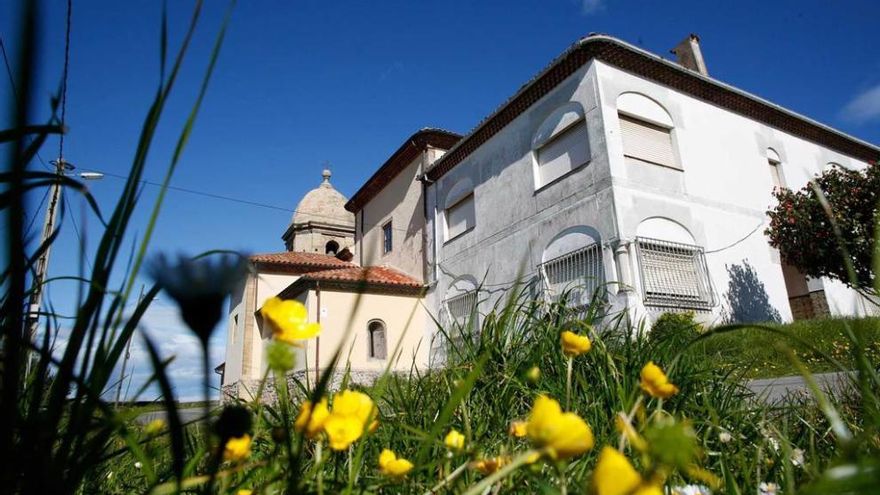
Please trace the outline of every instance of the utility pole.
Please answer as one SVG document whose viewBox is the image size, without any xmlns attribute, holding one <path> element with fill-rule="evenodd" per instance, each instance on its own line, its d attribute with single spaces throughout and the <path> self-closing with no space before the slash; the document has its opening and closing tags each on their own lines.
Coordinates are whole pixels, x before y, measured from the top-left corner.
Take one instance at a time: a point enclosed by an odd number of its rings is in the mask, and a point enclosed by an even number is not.
<svg viewBox="0 0 880 495">
<path fill-rule="evenodd" d="M 47 245 L 37 261 L 34 276 L 26 321 L 27 335 L 27 343 L 32 345 L 39 328 L 39 317 L 43 292 L 43 285 L 47 272 L 51 245 L 46 243 L 54 231 L 61 194 L 61 179 L 64 175 L 66 170 L 71 170 L 75 168 L 59 156 L 59 159 L 49 162 L 55 165 L 55 181 L 53 182 L 41 236 L 39 246 Z M 26 374 L 29 374 L 31 366 L 30 356 L 26 361 Z"/>
<path fill-rule="evenodd" d="M 126 349 L 118 382 L 115 401 L 115 402 L 118 407 L 120 403 L 121 393 L 124 381 L 127 364 L 130 358 L 130 350 L 133 333 L 128 339 Z M 142 285 L 138 299 L 138 306 L 140 306 L 144 296 L 144 285 Z"/>
</svg>

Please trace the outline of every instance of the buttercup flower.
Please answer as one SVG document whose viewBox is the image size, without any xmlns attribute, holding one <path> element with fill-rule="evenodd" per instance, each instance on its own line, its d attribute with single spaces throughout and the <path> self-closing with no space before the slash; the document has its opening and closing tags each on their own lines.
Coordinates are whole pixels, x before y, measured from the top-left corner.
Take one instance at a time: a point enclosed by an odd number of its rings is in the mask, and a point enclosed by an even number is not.
<svg viewBox="0 0 880 495">
<path fill-rule="evenodd" d="M 587 336 L 582 336 L 570 331 L 563 331 L 560 339 L 564 355 L 570 358 L 578 356 L 587 352 L 591 349 L 591 342 Z"/>
<path fill-rule="evenodd" d="M 512 436 L 519 438 L 525 437 L 527 434 L 527 422 L 523 421 L 511 421 L 509 428 L 508 433 Z"/>
<path fill-rule="evenodd" d="M 444 440 L 444 443 L 447 448 L 452 451 L 459 452 L 463 450 L 465 445 L 465 436 L 456 430 L 452 428 L 446 436 Z"/>
<path fill-rule="evenodd" d="M 239 489 L 236 493 L 236 495 L 252 495 L 253 491 L 249 489 Z"/>
<path fill-rule="evenodd" d="M 653 483 L 646 483 L 624 455 L 609 446 L 605 446 L 602 450 L 592 476 L 593 491 L 598 495 L 663 495 L 661 487 Z"/>
<path fill-rule="evenodd" d="M 161 431 L 165 429 L 166 425 L 165 421 L 161 419 L 154 419 L 147 424 L 144 428 L 144 434 L 151 436 L 159 434 Z"/>
<path fill-rule="evenodd" d="M 330 413 L 327 404 L 327 399 L 323 398 L 316 406 L 312 407 L 311 401 L 304 401 L 301 406 L 298 416 L 294 424 L 294 430 L 301 432 L 308 438 L 313 439 L 321 432 Z"/>
<path fill-rule="evenodd" d="M 643 390 L 650 395 L 656 398 L 668 398 L 674 395 L 679 391 L 678 387 L 671 383 L 666 375 L 661 368 L 652 362 L 648 362 L 641 371 L 640 378 L 641 378 L 640 385 Z"/>
<path fill-rule="evenodd" d="M 273 297 L 266 300 L 260 310 L 261 315 L 271 328 L 275 339 L 294 345 L 297 341 L 307 339 L 317 336 L 320 332 L 320 324 L 307 322 L 308 316 L 305 306 L 296 300 L 283 300 L 277 297 Z"/>
<path fill-rule="evenodd" d="M 246 434 L 242 436 L 230 438 L 225 444 L 223 456 L 225 460 L 235 461 L 243 459 L 249 456 L 251 451 L 251 439 L 250 435 Z"/>
<path fill-rule="evenodd" d="M 528 370 L 525 375 L 526 379 L 533 383 L 535 383 L 539 380 L 541 375 L 541 371 L 538 366 L 534 366 Z"/>
<path fill-rule="evenodd" d="M 414 468 L 413 464 L 406 459 L 397 457 L 395 453 L 388 449 L 383 449 L 378 459 L 379 469 L 382 474 L 393 477 L 400 477 L 404 476 Z"/>
<path fill-rule="evenodd" d="M 485 475 L 491 474 L 510 462 L 510 458 L 506 456 L 497 456 L 491 458 L 481 459 L 471 463 L 471 467 L 476 470 Z"/>
<path fill-rule="evenodd" d="M 371 432 L 379 425 L 376 420 L 377 410 L 371 398 L 365 393 L 349 390 L 335 394 L 333 401 L 332 410 L 324 422 L 324 430 L 329 439 L 331 448 L 335 450 L 344 450 L 361 437 L 367 427 Z"/>
<path fill-rule="evenodd" d="M 526 426 L 527 435 L 536 446 L 547 449 L 549 457 L 553 459 L 564 459 L 580 455 L 593 447 L 594 443 L 593 433 L 585 421 L 576 414 L 569 412 L 563 413 L 558 402 L 542 394 L 535 401 Z"/>
</svg>

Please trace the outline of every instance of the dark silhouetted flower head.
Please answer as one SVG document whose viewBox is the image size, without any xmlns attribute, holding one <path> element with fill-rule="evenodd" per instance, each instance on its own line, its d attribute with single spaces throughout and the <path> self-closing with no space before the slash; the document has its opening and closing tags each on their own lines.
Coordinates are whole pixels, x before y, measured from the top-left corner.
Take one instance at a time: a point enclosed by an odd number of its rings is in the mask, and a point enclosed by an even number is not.
<svg viewBox="0 0 880 495">
<path fill-rule="evenodd" d="M 174 260 L 160 253 L 149 266 L 148 272 L 158 285 L 174 299 L 180 308 L 182 318 L 189 327 L 205 346 L 213 330 L 221 318 L 225 299 L 246 274 L 248 268 L 247 257 L 234 254 L 219 255 L 195 259 L 180 255 Z"/>
<path fill-rule="evenodd" d="M 239 405 L 231 405 L 224 408 L 215 424 L 215 433 L 224 441 L 230 438 L 238 438 L 250 433 L 252 422 L 251 413 L 247 408 Z"/>
</svg>

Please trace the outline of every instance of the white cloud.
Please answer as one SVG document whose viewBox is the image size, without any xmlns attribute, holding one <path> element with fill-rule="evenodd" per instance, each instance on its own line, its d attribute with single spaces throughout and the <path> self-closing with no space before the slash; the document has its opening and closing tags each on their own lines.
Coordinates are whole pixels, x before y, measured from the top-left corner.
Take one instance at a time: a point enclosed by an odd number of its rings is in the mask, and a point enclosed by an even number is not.
<svg viewBox="0 0 880 495">
<path fill-rule="evenodd" d="M 604 7 L 603 0 L 580 0 L 581 8 L 582 13 L 586 15 L 594 13 L 599 11 Z"/>
<path fill-rule="evenodd" d="M 878 84 L 861 93 L 854 98 L 846 105 L 842 111 L 842 117 L 849 121 L 857 123 L 862 123 L 880 118 L 880 84 Z"/>
</svg>

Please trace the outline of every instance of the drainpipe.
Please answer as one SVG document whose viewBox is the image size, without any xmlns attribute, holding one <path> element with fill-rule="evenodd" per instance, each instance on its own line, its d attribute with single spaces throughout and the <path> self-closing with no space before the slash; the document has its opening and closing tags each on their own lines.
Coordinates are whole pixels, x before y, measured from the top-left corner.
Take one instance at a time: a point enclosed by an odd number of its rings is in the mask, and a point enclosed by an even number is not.
<svg viewBox="0 0 880 495">
<path fill-rule="evenodd" d="M 320 358 L 319 360 L 320 342 L 320 336 L 316 337 L 315 356 L 315 380 L 316 386 L 319 381 L 320 373 L 319 368 Z M 321 320 L 321 299 L 320 282 L 316 280 L 316 288 L 317 310 L 317 322 L 320 326 Z"/>
</svg>

